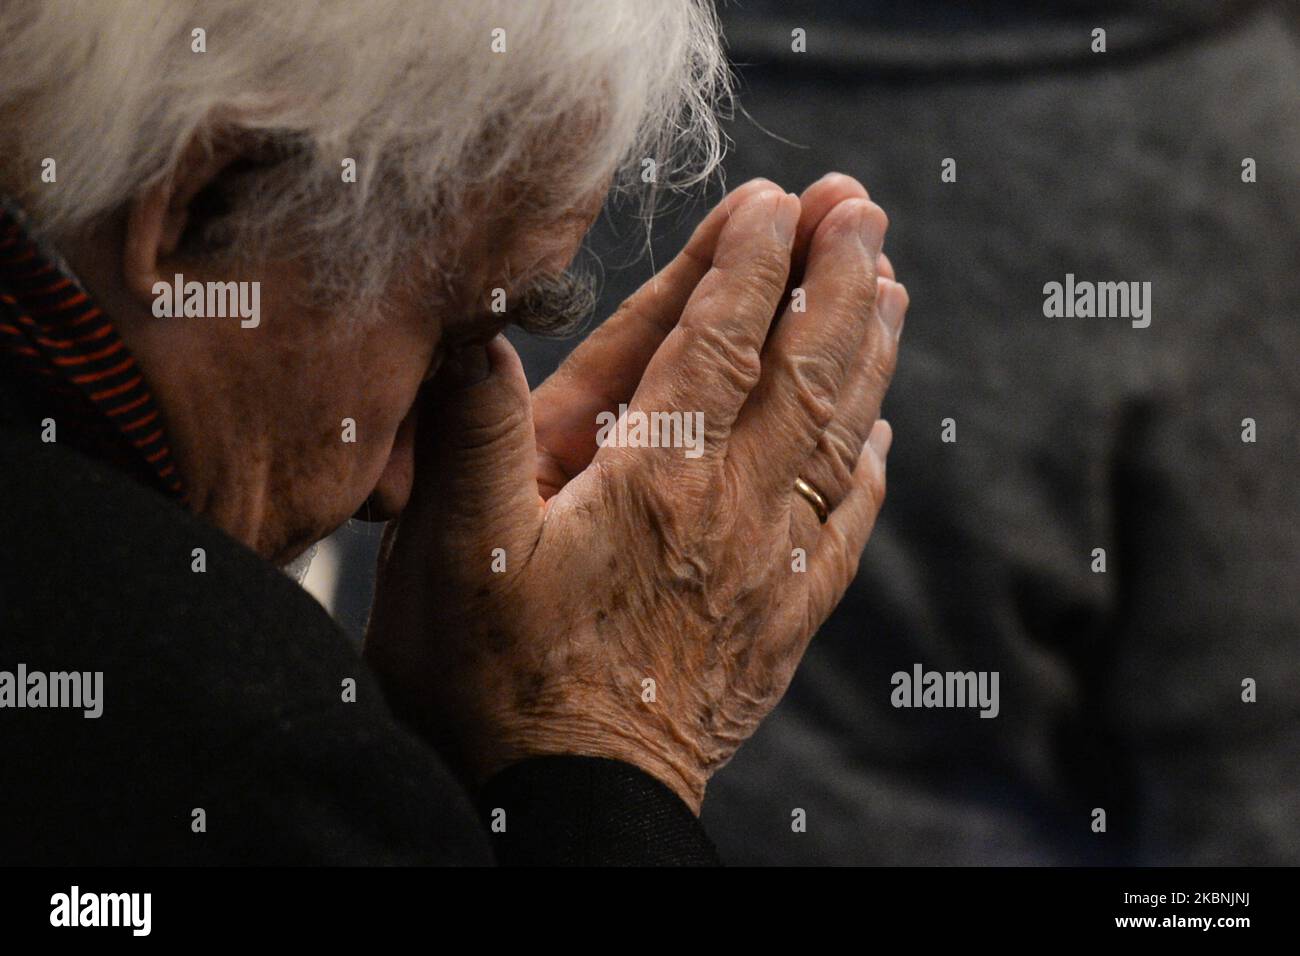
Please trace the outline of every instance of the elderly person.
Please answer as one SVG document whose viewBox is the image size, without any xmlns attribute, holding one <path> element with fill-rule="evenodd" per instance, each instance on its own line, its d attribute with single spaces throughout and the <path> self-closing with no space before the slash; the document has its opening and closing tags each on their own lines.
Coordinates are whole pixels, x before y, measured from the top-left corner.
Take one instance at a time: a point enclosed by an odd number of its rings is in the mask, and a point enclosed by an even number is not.
<svg viewBox="0 0 1300 956">
<path fill-rule="evenodd" d="M 707 782 L 778 701 L 814 631 L 845 591 L 881 503 L 890 430 L 878 417 L 908 299 L 881 250 L 887 220 L 853 179 L 829 175 L 797 197 L 761 179 L 741 186 L 704 220 L 686 247 L 532 395 L 502 326 L 556 328 L 580 314 L 589 290 L 566 270 L 609 189 L 647 182 L 651 193 L 701 180 L 719 159 L 714 108 L 728 87 L 712 12 L 698 1 L 218 4 L 137 2 L 85 6 L 49 0 L 0 10 L 0 406 L 4 635 L 0 699 L 8 768 L 0 802 L 0 857 L 11 863 L 713 862 L 715 853 L 697 821 Z M 390 520 L 363 662 L 321 609 L 280 571 L 353 514 Z M 671 447 L 626 427 L 598 442 L 601 414 L 703 423 L 694 448 Z"/>
</svg>

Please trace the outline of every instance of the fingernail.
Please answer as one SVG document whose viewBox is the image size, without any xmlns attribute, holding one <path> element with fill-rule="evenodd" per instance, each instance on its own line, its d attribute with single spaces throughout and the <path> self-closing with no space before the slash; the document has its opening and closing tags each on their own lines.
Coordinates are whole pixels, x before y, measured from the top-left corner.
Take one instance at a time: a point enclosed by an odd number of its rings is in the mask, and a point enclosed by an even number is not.
<svg viewBox="0 0 1300 956">
<path fill-rule="evenodd" d="M 881 276 L 878 280 L 878 310 L 887 327 L 896 339 L 901 334 L 908 302 L 908 298 L 905 288 L 895 281 Z"/>
<path fill-rule="evenodd" d="M 788 245 L 793 243 L 794 238 L 800 216 L 801 208 L 799 198 L 792 193 L 788 193 L 778 201 L 774 222 L 774 229 L 779 240 Z"/>
<path fill-rule="evenodd" d="M 869 436 L 868 443 L 872 449 L 879 457 L 884 458 L 887 454 L 892 444 L 893 436 L 892 428 L 887 420 L 881 418 L 873 427 Z"/>
</svg>

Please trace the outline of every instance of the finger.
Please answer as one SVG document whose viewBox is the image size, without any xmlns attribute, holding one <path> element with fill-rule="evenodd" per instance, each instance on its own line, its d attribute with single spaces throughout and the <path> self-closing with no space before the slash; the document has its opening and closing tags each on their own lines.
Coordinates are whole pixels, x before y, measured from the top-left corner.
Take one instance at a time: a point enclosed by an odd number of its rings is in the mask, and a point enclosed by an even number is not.
<svg viewBox="0 0 1300 956">
<path fill-rule="evenodd" d="M 814 554 L 824 526 L 815 505 L 809 501 L 796 489 L 792 485 L 792 493 L 788 500 L 790 515 L 789 525 L 792 546 L 802 548 L 805 561 L 804 569 L 806 572 L 808 555 Z M 802 627 L 801 620 L 797 626 Z"/>
<path fill-rule="evenodd" d="M 700 223 L 682 252 L 667 267 L 642 286 L 608 320 L 598 327 L 534 393 L 538 441 L 566 481 L 587 467 L 596 451 L 599 413 L 614 411 L 630 400 L 651 356 L 678 320 L 691 292 L 710 266 L 719 234 L 728 217 L 748 198 L 775 185 L 764 179 L 753 179 L 734 190 Z M 831 208 L 848 198 L 867 198 L 867 191 L 856 179 L 839 173 L 829 173 L 807 188 L 801 196 L 801 213 L 791 258 L 792 272 L 802 278 L 803 265 L 813 233 Z"/>
<path fill-rule="evenodd" d="M 838 172 L 830 172 L 808 187 L 801 196 L 802 213 L 792 256 L 792 287 L 802 280 L 808 251 L 812 237 L 827 213 L 838 204 L 849 199 L 871 199 L 868 191 L 857 179 Z M 882 251 L 878 258 L 877 269 L 879 275 L 892 279 L 896 278 L 895 270 L 889 257 Z"/>
<path fill-rule="evenodd" d="M 895 270 L 889 257 L 882 251 L 877 261 L 877 270 L 879 275 L 892 280 L 896 279 Z"/>
<path fill-rule="evenodd" d="M 738 422 L 731 452 L 748 468 L 759 492 L 782 502 L 827 426 L 833 421 L 841 390 L 869 327 L 875 324 L 876 260 L 888 221 L 882 209 L 866 200 L 857 199 L 840 203 L 827 215 L 813 239 L 804 287 L 806 311 L 794 311 L 795 303 L 785 311 L 764 352 L 762 377 Z"/>
<path fill-rule="evenodd" d="M 761 375 L 760 354 L 767 332 L 782 296 L 789 273 L 790 253 L 800 211 L 797 197 L 766 189 L 743 204 L 722 228 L 712 266 L 691 294 L 680 320 L 651 360 L 630 405 L 630 412 L 644 416 L 663 411 L 703 416 L 704 436 L 702 455 L 715 455 L 723 445 L 740 410 Z"/>
<path fill-rule="evenodd" d="M 849 491 L 862 448 L 878 418 L 881 405 L 896 365 L 899 340 L 908 303 L 907 291 L 901 284 L 882 277 L 877 282 L 877 320 L 864 338 L 841 392 L 833 420 L 819 438 L 815 447 L 799 474 L 822 494 L 832 509 L 838 505 Z"/>
<path fill-rule="evenodd" d="M 570 477 L 586 467 L 595 451 L 596 415 L 630 401 L 652 356 L 678 321 L 696 285 L 710 268 L 720 234 L 734 212 L 759 192 L 777 190 L 776 185 L 765 179 L 753 179 L 734 190 L 717 205 L 696 228 L 680 254 L 621 305 L 617 311 L 572 352 L 562 365 L 536 391 L 538 439 L 554 453 L 558 463 Z M 566 439 L 575 432 L 585 439 L 580 443 Z"/>
<path fill-rule="evenodd" d="M 791 258 L 791 271 L 783 304 L 788 302 L 795 289 L 804 281 L 809 250 L 816 231 L 829 212 L 840 203 L 852 199 L 870 199 L 867 191 L 863 185 L 855 179 L 840 173 L 833 172 L 825 175 L 805 189 L 800 198 L 802 211 Z M 774 321 L 769 337 L 778 326 Z"/>
<path fill-rule="evenodd" d="M 850 199 L 869 199 L 868 192 L 860 182 L 849 176 L 835 172 L 827 174 L 808 187 L 800 196 L 801 214 L 792 253 L 792 271 L 791 282 L 802 281 L 808 253 L 814 234 L 828 213 L 840 203 Z"/>
<path fill-rule="evenodd" d="M 807 254 L 812 238 L 821 222 L 834 206 L 849 199 L 870 199 L 869 191 L 855 178 L 839 172 L 830 172 L 808 187 L 800 196 L 802 212 L 792 256 L 792 281 L 802 278 Z M 894 268 L 888 256 L 881 252 L 878 263 L 878 273 L 891 279 L 895 278 Z"/>
<path fill-rule="evenodd" d="M 452 365 L 445 366 L 422 398 L 415 458 L 415 477 L 411 499 L 400 521 L 461 549 L 467 541 L 488 551 L 501 546 L 510 554 L 530 549 L 542 514 L 536 479 L 536 444 L 528 385 L 520 358 L 504 336 L 498 335 L 485 348 L 486 368 L 469 380 Z"/>
<path fill-rule="evenodd" d="M 619 307 L 617 311 L 576 348 L 552 376 L 537 389 L 539 398 L 560 386 L 568 392 L 580 392 L 594 400 L 590 412 L 613 408 L 631 397 L 654 351 L 676 324 L 693 289 L 710 267 L 717 241 L 725 222 L 744 202 L 761 191 L 777 187 L 769 180 L 758 178 L 746 182 L 726 196 L 696 228 L 680 254 Z M 801 211 L 791 258 L 800 274 L 812 236 L 825 215 L 840 202 L 850 198 L 869 198 L 866 190 L 856 179 L 840 173 L 828 173 L 801 194 Z M 539 435 L 545 430 L 546 421 L 540 414 L 537 423 Z"/>
<path fill-rule="evenodd" d="M 844 500 L 831 514 L 810 554 L 808 566 L 809 596 L 807 606 L 809 632 L 818 628 L 831 613 L 856 575 L 861 555 L 883 504 L 886 491 L 886 458 L 893 436 L 889 423 L 882 419 L 876 423 L 858 461 L 852 486 Z"/>
</svg>

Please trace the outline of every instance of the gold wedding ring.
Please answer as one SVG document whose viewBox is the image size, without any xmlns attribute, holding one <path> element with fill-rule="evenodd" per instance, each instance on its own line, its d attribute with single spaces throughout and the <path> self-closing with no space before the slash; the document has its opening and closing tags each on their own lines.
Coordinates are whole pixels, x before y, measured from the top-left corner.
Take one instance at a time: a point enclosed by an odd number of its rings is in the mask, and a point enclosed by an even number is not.
<svg viewBox="0 0 1300 956">
<path fill-rule="evenodd" d="M 811 484 L 801 477 L 796 477 L 794 486 L 796 491 L 811 505 L 817 516 L 820 523 L 825 524 L 829 516 L 829 509 L 825 498 Z"/>
</svg>

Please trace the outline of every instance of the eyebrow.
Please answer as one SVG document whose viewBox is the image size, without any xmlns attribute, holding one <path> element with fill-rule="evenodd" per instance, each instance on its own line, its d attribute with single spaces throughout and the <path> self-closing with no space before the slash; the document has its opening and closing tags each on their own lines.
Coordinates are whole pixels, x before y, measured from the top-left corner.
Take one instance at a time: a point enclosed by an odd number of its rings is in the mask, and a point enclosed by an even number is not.
<svg viewBox="0 0 1300 956">
<path fill-rule="evenodd" d="M 511 323 L 532 334 L 547 337 L 564 337 L 574 334 L 582 329 L 593 314 L 597 301 L 596 283 L 592 274 L 572 268 L 559 273 L 552 273 L 535 278 L 515 297 L 515 306 L 507 311 Z"/>
</svg>

